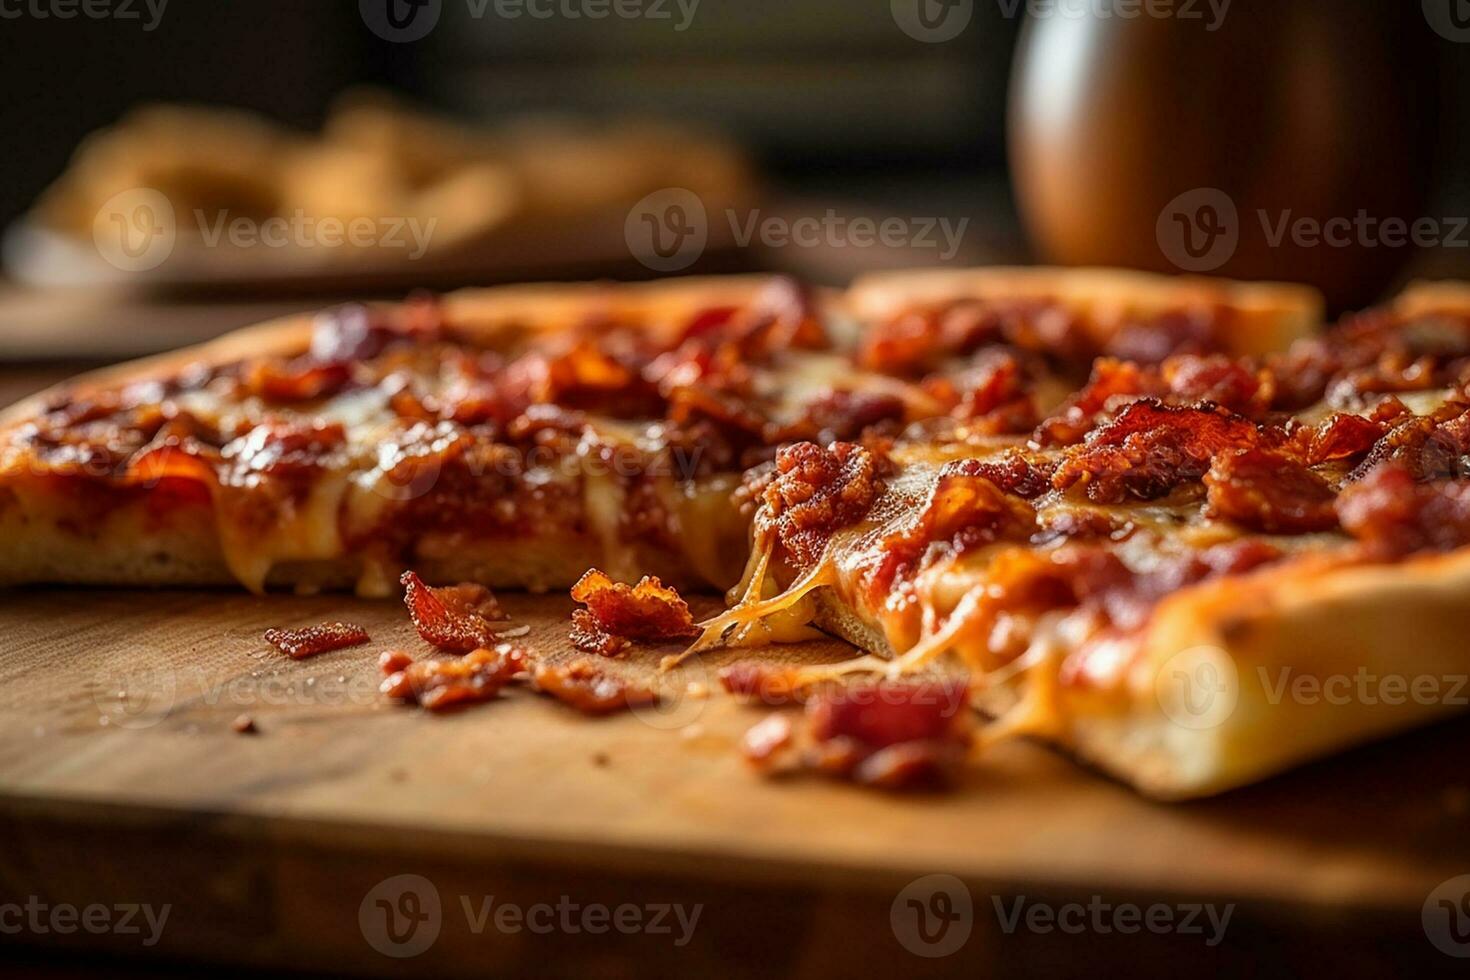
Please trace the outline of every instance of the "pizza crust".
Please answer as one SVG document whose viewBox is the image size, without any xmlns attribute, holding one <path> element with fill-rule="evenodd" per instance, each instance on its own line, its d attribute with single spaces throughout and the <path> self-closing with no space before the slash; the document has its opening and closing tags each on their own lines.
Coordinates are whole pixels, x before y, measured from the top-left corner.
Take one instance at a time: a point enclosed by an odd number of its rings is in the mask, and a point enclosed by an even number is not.
<svg viewBox="0 0 1470 980">
<path fill-rule="evenodd" d="M 1295 341 L 1318 332 L 1324 319 L 1324 299 L 1314 288 L 1282 283 L 1246 283 L 1195 277 L 1177 277 L 1115 269 L 1040 267 L 990 267 L 969 269 L 937 269 L 869 274 L 855 281 L 846 296 L 851 313 L 865 319 L 886 319 L 914 305 L 936 304 L 961 299 L 1034 300 L 1058 302 L 1079 314 L 1082 324 L 1094 331 L 1093 340 L 1101 344 L 1130 319 L 1184 310 L 1229 306 L 1233 312 L 1228 339 L 1231 354 L 1251 355 L 1283 350 Z"/>
</svg>

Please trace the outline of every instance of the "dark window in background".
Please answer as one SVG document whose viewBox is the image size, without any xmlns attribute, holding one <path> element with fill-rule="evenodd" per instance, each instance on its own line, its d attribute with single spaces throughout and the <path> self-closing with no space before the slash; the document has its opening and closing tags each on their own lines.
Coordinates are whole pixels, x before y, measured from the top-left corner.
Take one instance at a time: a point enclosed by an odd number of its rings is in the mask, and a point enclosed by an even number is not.
<svg viewBox="0 0 1470 980">
<path fill-rule="evenodd" d="M 178 100 L 244 106 L 301 127 L 315 126 L 334 93 L 358 83 L 385 84 L 457 114 L 491 119 L 530 112 L 668 115 L 726 128 L 749 143 L 772 172 L 797 179 L 930 170 L 997 176 L 1003 167 L 1002 132 L 1005 80 L 1017 25 L 983 3 L 976 6 L 976 22 L 956 41 L 920 44 L 896 29 L 886 0 L 700 0 L 686 31 L 674 30 L 683 15 L 670 3 L 673 21 L 502 18 L 489 3 L 484 17 L 471 17 L 468 0 L 445 0 L 443 19 L 430 37 L 413 45 L 384 43 L 363 26 L 354 0 L 170 0 L 156 29 L 147 33 L 138 21 L 0 19 L 0 132 L 7 137 L 0 193 L 0 223 L 12 220 L 63 167 L 78 140 L 143 100 Z"/>
</svg>

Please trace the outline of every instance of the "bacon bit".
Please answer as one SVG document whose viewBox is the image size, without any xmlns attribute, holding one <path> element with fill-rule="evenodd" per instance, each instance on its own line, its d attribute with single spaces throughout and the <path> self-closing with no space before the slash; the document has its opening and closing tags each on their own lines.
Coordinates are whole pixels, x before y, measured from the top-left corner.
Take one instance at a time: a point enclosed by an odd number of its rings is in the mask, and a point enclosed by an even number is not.
<svg viewBox="0 0 1470 980">
<path fill-rule="evenodd" d="M 241 714 L 236 717 L 231 725 L 231 730 L 237 734 L 256 734 L 259 730 L 252 716 L 245 714 Z"/>
<path fill-rule="evenodd" d="M 744 756 L 759 768 L 772 773 L 784 758 L 798 770 L 819 772 L 878 788 L 897 790 L 941 786 L 950 783 L 970 744 L 973 722 L 968 710 L 968 684 L 962 680 L 865 681 L 819 691 L 807 702 L 805 732 L 796 740 L 789 717 L 774 713 L 748 731 L 741 743 Z"/>
<path fill-rule="evenodd" d="M 1349 482 L 1360 480 L 1375 468 L 1390 463 L 1404 467 L 1418 480 L 1470 476 L 1470 416 L 1466 405 L 1451 401 L 1428 416 L 1406 416 L 1388 429 L 1348 477 Z"/>
<path fill-rule="evenodd" d="M 1172 355 L 1202 352 L 1219 346 L 1215 339 L 1221 330 L 1226 310 L 1210 307 L 1196 307 L 1157 314 L 1145 320 L 1124 324 L 1104 344 L 1105 354 L 1151 365 L 1159 364 Z"/>
<path fill-rule="evenodd" d="M 881 560 L 863 571 L 866 587 L 876 596 L 888 595 L 896 578 L 910 576 L 923 565 L 939 558 L 957 555 L 1000 540 L 1024 541 L 1038 528 L 1035 508 L 1018 497 L 1005 493 L 983 475 L 985 463 L 975 459 L 951 461 L 943 466 L 932 494 L 912 522 L 883 539 Z"/>
<path fill-rule="evenodd" d="M 573 617 L 572 641 L 578 648 L 612 657 L 627 646 L 628 641 L 657 642 L 690 638 L 698 633 L 687 604 L 674 588 L 664 586 L 657 577 L 645 576 L 633 587 L 615 581 L 596 568 L 587 571 L 571 590 L 571 599 L 587 606 L 586 610 L 577 610 Z"/>
<path fill-rule="evenodd" d="M 863 518 L 883 487 L 877 458 L 865 448 L 849 443 L 834 443 L 827 449 L 806 441 L 781 448 L 777 455 L 775 476 L 764 490 L 765 506 L 759 519 L 773 527 L 782 545 L 797 567 L 810 567 L 818 561 L 832 533 Z"/>
<path fill-rule="evenodd" d="M 589 609 L 575 609 L 572 614 L 572 628 L 570 634 L 570 640 L 574 647 L 606 657 L 615 657 L 631 646 L 631 641 L 625 637 L 612 635 L 602 630 L 595 615 Z"/>
<path fill-rule="evenodd" d="M 241 380 L 244 390 L 268 402 L 277 403 L 305 402 L 325 398 L 342 390 L 351 379 L 351 370 L 344 364 L 320 364 L 306 357 L 291 360 L 262 359 L 247 366 Z"/>
<path fill-rule="evenodd" d="M 1053 486 L 1060 491 L 1080 485 L 1089 499 L 1099 503 L 1118 503 L 1130 496 L 1146 500 L 1161 498 L 1180 485 L 1198 480 L 1209 468 L 1214 457 L 1225 451 L 1256 447 L 1260 442 L 1260 432 L 1248 419 L 1209 404 L 1192 407 L 1167 406 L 1151 398 L 1132 403 L 1112 421 L 1091 433 L 1083 445 L 1070 449 L 1053 477 Z"/>
<path fill-rule="evenodd" d="M 1003 491 L 1028 499 L 1034 499 L 1051 489 L 1051 480 L 1057 464 L 1050 461 L 1029 459 L 1021 452 L 1011 451 L 999 460 L 974 460 L 952 461 L 946 464 L 942 473 L 961 472 L 966 475 L 986 478 Z"/>
<path fill-rule="evenodd" d="M 750 359 L 792 349 L 821 349 L 827 346 L 826 331 L 817 313 L 810 289 L 794 278 L 783 276 L 774 279 L 753 299 L 745 316 L 746 325 L 741 330 L 737 341 L 741 353 Z"/>
<path fill-rule="evenodd" d="M 753 763 L 760 764 L 766 763 L 780 750 L 791 744 L 793 737 L 793 727 L 790 717 L 783 713 L 772 713 L 747 731 L 741 741 L 741 753 Z"/>
<path fill-rule="evenodd" d="M 653 689 L 611 674 L 592 660 L 580 659 L 567 664 L 538 662 L 531 673 L 534 687 L 585 714 L 596 716 L 656 703 L 659 697 Z"/>
<path fill-rule="evenodd" d="M 1134 363 L 1101 357 L 1094 365 L 1088 382 L 1080 391 L 1071 396 L 1057 413 L 1041 423 L 1033 435 L 1034 440 L 1043 445 L 1071 445 L 1079 442 L 1093 426 L 1098 416 L 1123 401 L 1146 395 L 1163 395 L 1163 384 L 1156 374 Z"/>
<path fill-rule="evenodd" d="M 826 392 L 804 406 L 802 419 L 777 431 L 770 427 L 762 433 L 767 442 L 783 442 L 798 439 L 823 443 L 856 439 L 868 428 L 886 422 L 902 422 L 907 410 L 903 399 L 888 393 L 857 392 L 839 389 Z"/>
<path fill-rule="evenodd" d="M 1336 508 L 1343 527 L 1367 548 L 1374 557 L 1388 560 L 1427 550 L 1447 551 L 1470 544 L 1470 480 L 1453 480 L 1422 484 L 1403 465 L 1385 464 L 1375 468 L 1339 495 Z"/>
<path fill-rule="evenodd" d="M 221 457 L 235 473 L 234 479 L 246 479 L 252 474 L 263 474 L 275 477 L 293 477 L 307 475 L 330 464 L 334 454 L 347 443 L 345 428 L 339 423 L 314 420 L 276 418 L 265 421 L 223 447 Z"/>
<path fill-rule="evenodd" d="M 317 364 L 343 366 L 368 360 L 377 356 L 398 333 L 384 322 L 381 315 L 360 304 L 349 304 L 319 314 L 314 321 L 308 357 Z"/>
<path fill-rule="evenodd" d="M 416 629 L 422 638 L 439 649 L 464 653 L 482 647 L 493 647 L 501 637 L 488 620 L 504 618 L 498 602 L 488 589 L 472 583 L 440 588 L 429 587 L 412 570 L 403 572 L 400 581 L 405 588 L 404 601 Z"/>
<path fill-rule="evenodd" d="M 782 667 L 755 661 L 743 661 L 723 667 L 718 674 L 719 681 L 727 692 L 739 697 L 755 700 L 768 705 L 783 705 L 800 702 L 806 693 L 800 681 L 800 670 L 792 667 Z"/>
<path fill-rule="evenodd" d="M 1162 365 L 1162 376 L 1171 394 L 1193 402 L 1208 401 L 1240 414 L 1255 417 L 1266 410 L 1274 399 L 1276 387 L 1272 375 L 1245 360 L 1236 360 L 1223 356 L 1180 355 L 1169 359 Z"/>
<path fill-rule="evenodd" d="M 1329 530 L 1338 524 L 1333 506 L 1335 495 L 1327 482 L 1303 465 L 1280 453 L 1266 450 L 1246 450 L 1217 457 L 1204 479 L 1208 496 L 1207 515 L 1225 519 L 1248 528 L 1272 534 L 1296 534 Z"/>
<path fill-rule="evenodd" d="M 499 644 L 493 649 L 475 649 L 461 657 L 451 660 L 413 660 L 403 651 L 386 651 L 380 658 L 380 670 L 385 676 L 379 689 L 384 695 L 397 700 L 418 704 L 431 711 L 439 711 L 458 704 L 484 702 L 492 699 L 519 674 L 527 669 L 529 654 L 526 648 L 511 644 Z"/>
<path fill-rule="evenodd" d="M 330 651 L 360 645 L 368 642 L 370 638 L 364 627 L 352 623 L 335 622 L 299 629 L 267 629 L 264 635 L 265 640 L 293 659 L 302 660 Z"/>
<path fill-rule="evenodd" d="M 1337 413 L 1313 426 L 1306 426 L 1294 433 L 1290 448 L 1309 465 L 1354 458 L 1368 452 L 1387 430 L 1385 422 L 1353 414 Z"/>
</svg>

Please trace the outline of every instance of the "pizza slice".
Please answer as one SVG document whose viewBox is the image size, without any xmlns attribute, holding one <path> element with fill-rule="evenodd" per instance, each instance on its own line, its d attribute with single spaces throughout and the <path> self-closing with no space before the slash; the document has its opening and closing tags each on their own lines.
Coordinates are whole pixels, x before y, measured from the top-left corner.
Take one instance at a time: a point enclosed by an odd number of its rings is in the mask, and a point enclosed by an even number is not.
<svg viewBox="0 0 1470 980">
<path fill-rule="evenodd" d="M 649 285 L 547 285 L 472 291 L 393 306 L 351 307 L 248 329 L 206 345 L 86 376 L 13 407 L 0 418 L 0 581 L 143 585 L 242 585 L 387 594 L 410 566 L 434 581 L 477 581 L 493 587 L 565 588 L 594 564 L 624 582 L 649 574 L 681 587 L 727 587 L 737 580 L 749 549 L 749 501 L 739 493 L 742 472 L 773 459 L 781 444 L 885 437 L 920 422 L 1003 434 L 1030 430 L 1086 376 L 1091 360 L 1121 337 L 1136 356 L 1233 348 L 1236 321 L 1256 322 L 1281 345 L 1316 326 L 1321 303 L 1307 290 L 1107 273 L 1040 270 L 976 274 L 889 319 L 872 318 L 872 288 L 834 295 L 774 277 L 679 280 Z M 942 321 L 943 347 L 906 357 L 914 319 Z M 1107 283 L 1136 301 L 1102 310 L 1094 299 Z"/>
<path fill-rule="evenodd" d="M 972 698 L 993 720 L 980 742 L 1023 733 L 1049 739 L 1153 796 L 1175 799 L 1210 794 L 1264 777 L 1301 761 L 1457 712 L 1465 704 L 1470 613 L 1470 287 L 1439 283 L 1413 288 L 1398 300 L 1274 353 L 1250 340 L 1249 358 L 1184 352 L 1151 363 L 1100 357 L 1088 382 L 1027 434 L 1004 435 L 919 421 L 889 440 L 785 446 L 772 463 L 746 474 L 744 494 L 754 503 L 754 550 L 734 608 L 710 622 L 696 648 L 771 641 L 801 623 L 815 623 L 871 653 L 832 667 L 788 671 L 770 682 L 788 691 L 862 673 L 897 679 L 945 662 L 967 671 Z"/>
</svg>

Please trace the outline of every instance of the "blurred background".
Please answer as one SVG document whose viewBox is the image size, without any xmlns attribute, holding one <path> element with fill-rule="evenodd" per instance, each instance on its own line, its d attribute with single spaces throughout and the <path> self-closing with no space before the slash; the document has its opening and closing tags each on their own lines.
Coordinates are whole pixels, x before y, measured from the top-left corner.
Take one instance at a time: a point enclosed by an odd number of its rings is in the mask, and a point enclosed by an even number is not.
<svg viewBox="0 0 1470 980">
<path fill-rule="evenodd" d="M 1313 281 L 1339 310 L 1369 303 L 1411 275 L 1470 276 L 1465 124 L 1470 24 L 1455 0 L 1149 0 L 391 0 L 254 0 L 231 3 L 136 0 L 0 0 L 3 159 L 0 201 L 6 271 L 0 282 L 0 352 L 11 394 L 76 366 L 181 345 L 272 314 L 349 297 L 500 281 L 776 269 L 838 284 L 869 268 L 1042 261 Z M 138 116 L 139 106 L 162 103 L 250 110 L 261 121 L 214 115 Z M 349 247 L 323 235 L 321 220 L 368 219 L 366 241 Z M 281 223 L 282 241 L 262 243 L 270 217 Z"/>
</svg>

